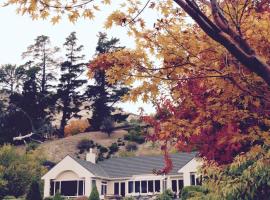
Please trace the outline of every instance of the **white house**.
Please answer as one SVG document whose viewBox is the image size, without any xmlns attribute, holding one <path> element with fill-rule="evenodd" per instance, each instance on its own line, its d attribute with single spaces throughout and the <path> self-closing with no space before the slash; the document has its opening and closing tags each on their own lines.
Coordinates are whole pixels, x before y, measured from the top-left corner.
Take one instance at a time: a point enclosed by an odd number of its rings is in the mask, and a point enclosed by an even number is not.
<svg viewBox="0 0 270 200">
<path fill-rule="evenodd" d="M 164 166 L 164 161 L 163 156 L 142 156 L 134 157 L 112 158 L 102 161 L 96 163 L 96 155 L 90 150 L 86 156 L 86 160 L 83 160 L 67 156 L 56 165 L 41 178 L 44 180 L 44 197 L 54 196 L 57 191 L 61 193 L 61 195 L 68 197 L 89 196 L 91 192 L 93 185 L 96 185 L 101 199 L 111 196 L 150 196 L 161 193 L 167 189 L 171 189 L 177 196 L 184 186 L 201 184 L 196 173 L 198 167 L 200 163 L 195 156 L 195 153 L 190 153 L 170 154 L 173 164 L 173 168 L 168 175 L 157 175 L 153 173 L 153 169 L 162 169 Z"/>
</svg>

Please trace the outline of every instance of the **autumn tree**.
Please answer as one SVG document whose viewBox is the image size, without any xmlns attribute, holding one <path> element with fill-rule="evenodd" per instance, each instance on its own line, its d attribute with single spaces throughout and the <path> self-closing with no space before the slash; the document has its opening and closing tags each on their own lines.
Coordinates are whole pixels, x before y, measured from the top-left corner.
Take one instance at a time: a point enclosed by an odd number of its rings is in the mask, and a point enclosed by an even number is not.
<svg viewBox="0 0 270 200">
<path fill-rule="evenodd" d="M 79 91 L 79 88 L 84 85 L 87 81 L 82 76 L 85 69 L 85 63 L 83 63 L 84 55 L 81 54 L 81 49 L 82 51 L 83 46 L 77 44 L 77 40 L 76 33 L 72 32 L 66 39 L 64 45 L 66 52 L 66 61 L 61 64 L 61 73 L 60 82 L 57 89 L 57 94 L 59 101 L 58 106 L 58 110 L 61 111 L 62 116 L 61 117 L 60 128 L 59 132 L 60 136 L 64 136 L 64 129 L 67 124 L 68 120 L 74 117 L 76 118 L 80 117 L 78 113 L 82 104 L 83 98 L 83 93 Z"/>
<path fill-rule="evenodd" d="M 40 70 L 37 77 L 40 85 L 40 90 L 42 94 L 46 94 L 48 91 L 48 89 L 52 87 L 52 83 L 51 81 L 55 80 L 55 77 L 53 72 L 55 69 L 58 63 L 57 59 L 55 58 L 55 54 L 60 51 L 58 47 L 53 47 L 52 48 L 50 39 L 48 36 L 40 35 L 42 36 L 38 36 L 35 40 L 35 43 L 29 46 L 28 45 L 27 51 L 25 51 L 22 55 L 23 58 L 26 58 L 31 59 L 27 62 L 31 62 L 32 65 L 39 68 Z"/>
<path fill-rule="evenodd" d="M 113 84 L 106 80 L 106 71 L 104 68 L 107 63 L 100 63 L 100 69 L 94 68 L 93 67 L 93 71 L 88 72 L 95 82 L 94 84 L 88 86 L 86 93 L 87 98 L 94 102 L 90 106 L 92 113 L 92 117 L 90 121 L 91 127 L 95 130 L 99 130 L 104 121 L 105 121 L 109 118 L 114 121 L 123 121 L 128 116 L 121 113 L 112 113 L 117 110 L 114 105 L 120 101 L 122 96 L 123 96 L 127 93 L 129 89 L 120 82 Z M 106 33 L 99 33 L 99 38 L 98 43 L 96 49 L 96 54 L 101 56 L 107 53 L 111 53 L 121 49 L 124 48 L 119 46 L 118 47 L 119 39 L 114 38 L 108 39 Z"/>
<path fill-rule="evenodd" d="M 269 172 L 266 167 L 269 162 L 269 133 L 270 125 L 269 121 L 270 79 L 269 67 L 270 61 L 269 42 L 269 0 L 226 0 L 220 1 L 212 0 L 208 1 L 174 0 L 156 2 L 149 1 L 143 6 L 133 1 L 128 1 L 121 8 L 110 15 L 105 25 L 110 28 L 114 24 L 129 27 L 129 35 L 136 37 L 136 49 L 126 49 L 97 56 L 90 64 L 91 70 L 100 68 L 99 63 L 105 63 L 106 77 L 112 84 L 120 80 L 127 85 L 132 85 L 139 80 L 139 84 L 134 87 L 125 98 L 134 101 L 141 98 L 146 102 L 153 101 L 157 108 L 156 116 L 143 116 L 145 121 L 154 127 L 154 132 L 148 135 L 148 139 L 162 143 L 162 148 L 165 152 L 165 159 L 167 166 L 158 173 L 167 173 L 171 168 L 171 164 L 168 154 L 168 146 L 173 146 L 181 151 L 197 150 L 200 156 L 205 158 L 206 165 L 201 169 L 206 171 L 206 185 L 210 190 L 217 189 L 215 194 L 217 199 L 236 199 L 244 195 L 248 199 L 260 199 L 268 196 L 266 181 L 269 177 Z M 85 2 L 77 7 L 70 3 L 68 11 L 70 17 L 73 22 L 89 8 L 90 2 Z M 152 26 L 148 26 L 142 15 L 146 9 L 156 11 L 159 15 Z M 55 6 L 54 1 L 48 1 L 44 4 L 36 4 L 37 7 L 44 7 L 46 12 L 51 7 L 59 7 L 54 10 L 60 14 L 61 2 Z M 36 10 L 26 5 L 23 9 Z M 259 178 L 261 173 L 265 175 L 264 179 Z M 251 187 L 257 180 L 259 185 Z M 88 15 L 92 10 L 87 10 Z M 194 21 L 190 22 L 190 16 Z M 220 190 L 223 194 L 217 194 Z M 74 4 L 79 5 L 80 1 Z"/>
<path fill-rule="evenodd" d="M 268 15 L 270 8 L 269 2 L 266 0 L 236 0 L 238 1 L 226 0 L 221 1 L 213 0 L 200 0 L 196 1 L 186 0 L 164 0 L 166 1 L 156 2 L 147 1 L 143 7 L 138 6 L 142 2 L 128 2 L 121 5 L 122 11 L 118 10 L 113 13 L 110 17 L 117 25 L 129 25 L 138 22 L 144 25 L 144 19 L 139 16 L 147 7 L 157 9 L 157 11 L 161 10 L 165 15 L 176 14 L 180 14 L 175 12 L 183 13 L 182 10 L 197 23 L 198 27 L 212 39 L 225 48 L 245 67 L 259 76 L 269 85 L 270 83 L 270 68 L 269 63 L 260 58 L 260 53 L 257 53 L 255 48 L 252 47 L 243 36 L 242 23 L 245 21 L 246 15 L 250 11 Z M 55 0 L 50 0 L 45 2 L 41 0 L 37 1 L 32 0 L 28 0 L 23 4 L 18 0 L 10 0 L 4 5 L 15 4 L 19 3 L 20 6 L 17 11 L 23 14 L 28 13 L 33 18 L 41 18 L 45 19 L 52 15 L 51 19 L 53 23 L 57 23 L 61 19 L 61 15 L 67 14 L 71 22 L 75 22 L 80 16 L 91 19 L 94 17 L 94 12 L 100 8 L 95 3 L 95 1 L 78 1 L 66 3 L 65 1 Z M 177 8 L 171 10 L 170 8 L 173 4 L 173 2 L 178 5 L 181 10 Z M 110 1 L 106 0 L 101 3 L 105 4 L 110 4 Z M 123 11 L 123 7 L 128 6 L 127 12 Z M 51 9 L 54 9 L 54 14 L 50 13 Z"/>
</svg>

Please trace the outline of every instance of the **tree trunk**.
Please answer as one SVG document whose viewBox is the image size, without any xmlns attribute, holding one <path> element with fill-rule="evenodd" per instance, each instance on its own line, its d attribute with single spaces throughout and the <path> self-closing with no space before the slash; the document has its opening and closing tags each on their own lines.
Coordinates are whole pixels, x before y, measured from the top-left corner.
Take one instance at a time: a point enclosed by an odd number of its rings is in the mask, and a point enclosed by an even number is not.
<svg viewBox="0 0 270 200">
<path fill-rule="evenodd" d="M 174 2 L 178 4 L 201 28 L 207 35 L 227 49 L 240 63 L 251 71 L 255 73 L 259 76 L 270 86 L 270 66 L 260 58 L 255 52 L 249 45 L 242 36 L 237 33 L 231 28 L 223 14 L 220 10 L 216 0 L 210 0 L 211 4 L 210 6 L 212 10 L 212 14 L 214 19 L 214 22 L 209 19 L 200 9 L 198 5 L 194 1 L 190 0 L 174 0 Z"/>
</svg>

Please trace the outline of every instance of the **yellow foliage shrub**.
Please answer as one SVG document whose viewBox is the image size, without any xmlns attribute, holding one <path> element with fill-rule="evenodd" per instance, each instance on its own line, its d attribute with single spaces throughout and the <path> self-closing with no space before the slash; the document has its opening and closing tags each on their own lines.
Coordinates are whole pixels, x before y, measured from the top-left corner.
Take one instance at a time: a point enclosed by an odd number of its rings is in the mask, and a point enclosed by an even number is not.
<svg viewBox="0 0 270 200">
<path fill-rule="evenodd" d="M 85 131 L 90 125 L 87 119 L 83 120 L 79 119 L 81 120 L 75 120 L 69 121 L 71 122 L 67 125 L 66 125 L 64 129 L 65 137 L 78 134 L 79 133 L 81 133 Z"/>
</svg>

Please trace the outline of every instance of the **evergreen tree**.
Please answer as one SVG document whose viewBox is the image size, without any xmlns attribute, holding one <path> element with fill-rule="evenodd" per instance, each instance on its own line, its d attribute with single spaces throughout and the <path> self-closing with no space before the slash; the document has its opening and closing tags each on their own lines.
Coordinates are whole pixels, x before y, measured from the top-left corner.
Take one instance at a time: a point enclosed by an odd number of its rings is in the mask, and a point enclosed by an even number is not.
<svg viewBox="0 0 270 200">
<path fill-rule="evenodd" d="M 95 130 L 99 130 L 104 120 L 110 118 L 114 121 L 122 121 L 126 119 L 127 115 L 119 114 L 111 114 L 116 110 L 114 106 L 117 102 L 119 102 L 122 96 L 127 93 L 129 89 L 125 87 L 119 83 L 115 84 L 111 84 L 106 81 L 105 70 L 96 70 L 94 74 L 94 78 L 95 84 L 93 85 L 89 85 L 86 92 L 86 96 L 93 102 L 91 106 L 92 113 L 92 117 L 90 120 L 91 127 Z M 115 38 L 108 39 L 106 33 L 99 33 L 99 38 L 96 49 L 96 54 L 102 54 L 116 51 L 124 47 L 118 47 L 119 39 Z"/>
<path fill-rule="evenodd" d="M 10 102 L 9 109 L 12 115 L 8 116 L 11 117 L 7 122 L 12 124 L 12 118 L 16 119 L 16 123 L 15 127 L 17 127 L 20 134 L 23 134 L 33 132 L 38 133 L 38 130 L 46 123 L 50 121 L 50 116 L 47 109 L 48 105 L 46 101 L 45 102 L 43 96 L 40 92 L 38 85 L 37 75 L 39 70 L 37 67 L 32 67 L 26 71 L 27 77 L 23 85 L 23 89 L 22 93 L 15 93 L 10 96 Z"/>
<path fill-rule="evenodd" d="M 103 120 L 101 125 L 100 128 L 101 131 L 107 133 L 109 137 L 110 137 L 114 129 L 114 124 L 113 120 L 109 117 L 107 118 L 106 118 Z"/>
<path fill-rule="evenodd" d="M 92 189 L 91 193 L 89 197 L 89 200 L 100 200 L 98 191 L 96 186 L 93 186 Z"/>
<path fill-rule="evenodd" d="M 9 64 L 5 64 L 7 65 L 2 65 L 0 68 L 0 85 L 2 89 L 1 89 L 10 94 L 13 94 L 15 91 L 16 90 L 20 89 L 21 84 L 22 85 L 25 74 L 25 71 L 23 67 Z"/>
<path fill-rule="evenodd" d="M 27 57 L 31 59 L 30 62 L 40 69 L 37 79 L 39 80 L 40 86 L 40 91 L 43 95 L 47 93 L 49 88 L 51 87 L 50 82 L 51 81 L 55 80 L 55 76 L 53 74 L 53 70 L 57 64 L 57 60 L 54 58 L 55 54 L 59 51 L 59 47 L 51 47 L 50 37 L 42 35 L 40 36 L 39 36 L 35 39 L 35 43 L 31 45 L 27 48 L 27 51 L 22 54 L 22 57 L 25 58 Z"/>
<path fill-rule="evenodd" d="M 38 95 L 39 100 L 38 100 L 42 110 L 46 110 L 46 115 L 43 119 L 43 123 L 42 128 L 40 125 L 40 132 L 47 132 L 47 127 L 51 127 L 50 119 L 52 118 L 55 110 L 55 93 L 51 90 L 54 88 L 53 84 L 56 80 L 55 71 L 57 64 L 58 66 L 58 61 L 54 56 L 59 52 L 59 48 L 51 45 L 50 37 L 42 35 L 37 37 L 32 45 L 28 46 L 27 50 L 22 55 L 23 58 L 26 58 L 30 60 L 23 66 L 28 69 L 32 68 L 36 68 L 36 76 L 35 78 Z"/>
<path fill-rule="evenodd" d="M 80 107 L 82 103 L 83 98 L 83 94 L 80 93 L 79 88 L 84 85 L 87 81 L 81 77 L 81 76 L 85 70 L 85 64 L 81 61 L 83 61 L 84 57 L 81 53 L 83 46 L 77 44 L 77 40 L 76 33 L 72 32 L 66 39 L 64 46 L 66 50 L 66 56 L 67 60 L 61 64 L 61 74 L 60 83 L 58 87 L 57 95 L 59 99 L 59 103 L 58 110 L 62 112 L 62 115 L 60 125 L 59 136 L 63 137 L 64 133 L 64 128 L 66 125 L 68 120 L 75 116 L 75 118 L 79 117 L 78 112 L 80 111 Z"/>
<path fill-rule="evenodd" d="M 26 200 L 42 200 L 42 197 L 40 191 L 39 184 L 38 182 L 34 180 L 31 184 L 28 192 L 26 198 Z"/>
</svg>

